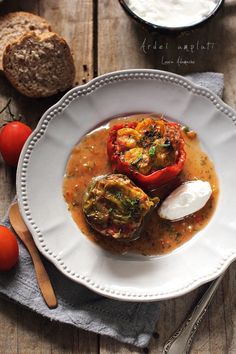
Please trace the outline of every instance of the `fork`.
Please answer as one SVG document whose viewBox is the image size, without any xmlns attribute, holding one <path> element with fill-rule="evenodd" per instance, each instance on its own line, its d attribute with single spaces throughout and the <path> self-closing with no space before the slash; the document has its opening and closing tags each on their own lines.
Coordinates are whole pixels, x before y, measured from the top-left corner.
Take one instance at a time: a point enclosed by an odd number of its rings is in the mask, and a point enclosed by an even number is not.
<svg viewBox="0 0 236 354">
<path fill-rule="evenodd" d="M 224 276 L 224 272 L 220 277 L 213 281 L 209 287 L 203 295 L 200 300 L 197 304 L 193 309 L 191 313 L 177 330 L 165 344 L 163 349 L 162 354 L 188 354 L 190 351 L 193 338 L 203 318 L 212 299 L 222 280 Z"/>
</svg>

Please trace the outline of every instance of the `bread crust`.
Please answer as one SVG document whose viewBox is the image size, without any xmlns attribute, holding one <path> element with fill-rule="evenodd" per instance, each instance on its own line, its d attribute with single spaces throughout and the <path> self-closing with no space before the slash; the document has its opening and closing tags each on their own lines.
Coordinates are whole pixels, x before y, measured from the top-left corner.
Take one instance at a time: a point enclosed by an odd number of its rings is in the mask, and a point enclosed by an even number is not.
<svg viewBox="0 0 236 354">
<path fill-rule="evenodd" d="M 46 32 L 38 35 L 35 33 L 28 33 L 18 38 L 7 45 L 3 54 L 3 69 L 6 76 L 13 86 L 24 95 L 31 97 L 47 97 L 66 90 L 72 87 L 75 76 L 75 68 L 73 58 L 69 47 L 65 39 L 61 37 L 57 34 L 52 32 Z M 31 68 L 29 55 L 31 55 L 34 54 L 33 65 Z M 26 82 L 29 78 L 33 79 L 27 83 Z M 16 66 L 17 57 L 18 55 L 19 59 Z M 45 53 L 42 52 L 45 45 Z M 27 52 L 30 47 L 30 54 Z M 45 73 L 45 65 L 47 67 Z M 38 45 L 40 48 L 36 49 Z M 48 58 L 45 57 L 47 54 Z"/>
<path fill-rule="evenodd" d="M 20 11 L 18 12 L 13 12 L 0 16 L 0 70 L 2 70 L 2 60 L 3 52 L 7 44 L 21 36 L 33 30 L 36 33 L 51 32 L 51 25 L 43 18 L 34 14 L 26 12 Z"/>
</svg>

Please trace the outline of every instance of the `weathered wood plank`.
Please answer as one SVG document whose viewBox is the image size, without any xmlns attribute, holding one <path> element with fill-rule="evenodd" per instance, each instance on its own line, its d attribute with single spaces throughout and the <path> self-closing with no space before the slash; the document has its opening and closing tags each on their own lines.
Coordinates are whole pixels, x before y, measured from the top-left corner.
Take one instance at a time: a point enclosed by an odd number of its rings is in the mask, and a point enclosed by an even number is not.
<svg viewBox="0 0 236 354">
<path fill-rule="evenodd" d="M 223 281 L 223 288 L 224 300 L 223 304 L 224 308 L 224 317 L 221 324 L 225 326 L 226 336 L 226 346 L 229 354 L 232 354 L 236 352 L 236 329 L 235 331 L 236 325 L 236 299 L 235 295 L 236 281 L 236 266 L 235 261 L 230 267 L 228 272 L 227 272 Z"/>
<path fill-rule="evenodd" d="M 43 0 L 39 0 L 39 9 L 40 15 L 44 16 L 52 25 L 53 31 L 57 32 L 65 38 L 72 49 L 76 67 L 76 81 L 81 84 L 86 82 L 93 78 L 93 4 L 92 0 L 69 0 L 71 1 L 63 0 L 60 1 L 54 0 L 47 1 Z"/>
<path fill-rule="evenodd" d="M 130 353 L 134 354 L 138 354 L 142 353 L 142 350 L 140 350 L 130 345 L 121 343 L 109 337 L 104 336 L 100 338 L 100 353 L 103 354 L 109 354 L 113 353 L 120 354 L 126 354 Z"/>
<path fill-rule="evenodd" d="M 85 354 L 89 353 L 94 354 L 98 354 L 99 352 L 99 336 L 93 333 L 80 330 L 78 339 L 79 343 L 78 353 Z"/>
<path fill-rule="evenodd" d="M 18 306 L 5 300 L 1 299 L 0 302 L 0 354 L 13 354 L 17 353 L 17 331 L 18 327 L 17 322 Z M 6 212 L 9 204 L 15 194 L 15 171 L 4 164 L 0 156 L 0 216 L 1 221 Z M 14 91 L 10 85 L 6 81 L 3 77 L 0 77 L 0 109 L 5 105 L 9 97 L 12 97 Z M 18 6 L 17 1 L 12 1 L 10 7 L 9 2 L 6 2 L 0 6 L 0 13 L 17 10 Z M 2 113 L 0 119 L 0 124 L 2 124 L 3 120 L 8 118 L 6 113 Z M 13 106 L 15 106 L 14 101 L 13 102 Z"/>
<path fill-rule="evenodd" d="M 4 1 L 0 6 L 0 13 L 6 13 L 16 11 L 26 11 L 31 12 L 37 14 L 38 12 L 38 1 L 24 0 L 25 1 L 17 0 L 13 0 L 9 1 Z"/>
<path fill-rule="evenodd" d="M 147 61 L 145 56 L 140 49 L 142 43 L 142 39 L 146 37 L 143 32 L 123 11 L 118 1 L 114 0 L 108 1 L 102 0 L 98 2 L 98 46 L 99 50 L 98 55 L 98 74 L 100 74 L 121 69 L 144 67 L 150 67 L 153 65 Z"/>
<path fill-rule="evenodd" d="M 17 306 L 14 304 L 7 302 L 6 300 L 0 299 L 0 354 L 16 354 L 17 352 Z"/>
</svg>

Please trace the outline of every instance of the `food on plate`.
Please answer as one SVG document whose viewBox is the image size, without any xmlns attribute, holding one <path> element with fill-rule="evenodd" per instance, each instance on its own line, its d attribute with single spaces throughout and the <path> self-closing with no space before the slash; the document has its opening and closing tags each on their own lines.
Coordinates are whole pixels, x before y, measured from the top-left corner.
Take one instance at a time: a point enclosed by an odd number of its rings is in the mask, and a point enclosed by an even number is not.
<svg viewBox="0 0 236 354">
<path fill-rule="evenodd" d="M 179 124 L 167 121 L 161 117 L 155 119 L 148 117 L 142 120 L 124 123 L 115 125 L 110 129 L 107 147 L 108 154 L 112 167 L 113 171 L 126 174 L 132 179 L 141 187 L 146 190 L 151 190 L 165 184 L 177 176 L 183 168 L 186 157 L 184 146 L 184 140 L 182 136 L 181 128 Z"/>
<path fill-rule="evenodd" d="M 32 132 L 31 128 L 25 124 L 19 121 L 12 121 L 3 126 L 0 131 L 0 152 L 4 160 L 7 164 L 11 166 L 16 167 L 18 162 L 21 151 L 27 139 Z"/>
<path fill-rule="evenodd" d="M 210 183 L 207 181 L 196 180 L 194 181 L 188 181 L 183 183 L 176 189 L 167 197 L 159 208 L 158 213 L 161 218 L 173 221 L 182 219 L 187 216 L 196 212 L 204 207 L 208 201 L 212 193 L 212 189 Z"/>
<path fill-rule="evenodd" d="M 90 225 L 96 230 L 103 235 L 117 239 L 126 239 L 131 240 L 138 237 L 138 233 L 145 217 L 155 205 L 159 202 L 159 198 L 151 199 L 126 176 L 121 174 L 111 174 L 93 179 L 86 190 L 83 201 L 83 209 L 86 217 Z"/>
<path fill-rule="evenodd" d="M 15 266 L 17 262 L 19 257 L 19 253 L 18 244 L 16 238 L 14 234 L 11 230 L 4 226 L 0 226 L 0 271 L 5 271 L 9 270 Z"/>
<path fill-rule="evenodd" d="M 75 146 L 71 152 L 66 168 L 63 185 L 64 197 L 72 216 L 82 233 L 101 247 L 112 252 L 121 254 L 131 252 L 146 255 L 164 254 L 175 249 L 187 241 L 207 225 L 215 210 L 219 193 L 219 187 L 217 175 L 213 163 L 201 147 L 197 134 L 191 128 L 185 129 L 181 125 L 171 122 L 157 114 L 137 114 L 129 116 L 121 117 L 102 123 L 100 127 L 96 127 L 82 138 Z M 134 182 L 140 192 L 149 197 L 149 202 L 154 202 L 153 198 L 158 197 L 160 201 L 155 209 L 154 204 L 142 219 L 139 227 L 135 220 L 134 230 L 137 224 L 137 232 L 132 233 L 132 229 L 124 233 L 123 238 L 108 237 L 100 233 L 105 229 L 103 225 L 96 229 L 90 226 L 83 210 L 84 200 L 84 194 L 91 184 L 98 183 L 97 176 L 119 176 L 119 173 L 115 174 L 113 170 L 114 166 L 108 155 L 107 142 L 111 140 L 112 131 L 116 136 L 119 129 L 118 143 L 115 147 L 120 149 L 129 155 L 125 157 L 130 165 L 134 156 L 130 156 L 130 149 L 142 149 L 142 153 L 151 149 L 150 157 L 158 161 L 158 157 L 153 156 L 157 149 L 152 148 L 161 137 L 151 140 L 152 136 L 149 132 L 153 130 L 153 134 L 161 127 L 166 130 L 169 126 L 168 137 L 171 143 L 171 147 L 169 151 L 169 143 L 161 140 L 164 164 L 168 167 L 175 162 L 175 152 L 179 156 L 178 143 L 180 138 L 181 152 L 185 151 L 183 160 L 185 160 L 181 169 L 171 180 L 153 189 L 143 188 L 143 184 L 141 184 L 127 173 L 123 172 L 122 183 L 124 178 L 133 182 L 127 182 L 129 186 Z M 202 186 L 207 187 L 208 194 L 198 198 L 198 212 L 195 203 L 188 210 L 191 214 L 187 215 L 185 197 L 180 198 L 184 205 L 182 212 L 178 211 L 178 220 L 171 220 L 163 219 L 159 214 L 166 204 L 169 196 L 179 187 L 184 193 L 187 184 L 192 182 L 191 186 L 197 187 L 199 194 L 202 190 Z M 144 173 L 142 177 L 149 177 L 153 167 L 152 162 L 145 166 L 136 161 Z M 108 205 L 100 209 L 104 214 L 98 214 L 106 227 L 106 221 L 110 220 Z M 129 219 L 129 213 L 123 214 L 122 198 L 115 198 L 114 202 L 121 207 L 118 211 L 123 221 L 123 215 Z M 104 180 L 100 180 L 99 188 L 95 188 L 102 198 L 106 193 L 104 189 Z M 88 198 L 90 209 L 94 204 L 94 196 Z M 169 131 L 175 131 L 176 140 L 170 135 Z M 138 145 L 142 135 L 144 140 L 142 147 Z M 113 212 L 114 207 L 109 211 Z M 116 178 L 113 182 L 117 183 Z M 137 239 L 133 238 L 138 235 Z M 191 132 L 190 136 L 187 132 Z"/>
<path fill-rule="evenodd" d="M 14 12 L 6 14 L 0 17 L 0 70 L 3 70 L 2 63 L 2 59 L 5 48 L 11 41 L 16 39 L 20 36 L 24 35 L 24 34 L 32 31 L 38 34 L 51 31 L 51 27 L 49 23 L 43 18 L 28 12 L 22 12 Z"/>
<path fill-rule="evenodd" d="M 57 93 L 62 92 L 72 87 L 75 76 L 75 68 L 70 48 L 64 39 L 55 33 L 52 32 L 42 33 L 43 34 L 28 33 L 8 44 L 5 49 L 3 55 L 3 67 L 5 75 L 15 88 L 24 95 L 31 97 L 44 97 L 53 95 Z"/>
</svg>

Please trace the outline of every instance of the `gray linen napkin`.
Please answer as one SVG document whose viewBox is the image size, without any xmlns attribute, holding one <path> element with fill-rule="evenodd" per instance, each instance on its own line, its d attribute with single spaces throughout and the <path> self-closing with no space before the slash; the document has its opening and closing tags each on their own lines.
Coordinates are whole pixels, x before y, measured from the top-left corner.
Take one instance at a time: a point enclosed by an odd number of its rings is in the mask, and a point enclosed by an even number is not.
<svg viewBox="0 0 236 354">
<path fill-rule="evenodd" d="M 5 273 L 0 273 L 0 294 L 27 307 L 36 312 L 50 319 L 65 323 L 103 335 L 107 335 L 115 338 L 120 341 L 132 344 L 138 347 L 146 347 L 151 337 L 158 319 L 158 302 L 143 303 L 123 302 L 110 299 L 103 297 L 72 281 L 64 276 L 50 263 L 42 257 L 51 279 L 58 298 L 59 305 L 57 309 L 49 310 L 45 304 L 39 291 L 31 259 L 23 245 L 19 240 L 20 258 L 19 264 L 12 271 Z M 217 94 L 221 96 L 223 91 L 224 81 L 222 74 L 214 73 L 197 73 L 186 77 L 199 85 L 209 88 Z M 8 216 L 2 223 L 10 227 Z"/>
</svg>

